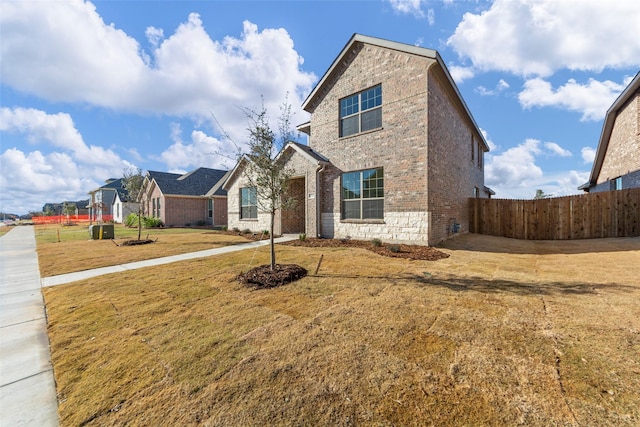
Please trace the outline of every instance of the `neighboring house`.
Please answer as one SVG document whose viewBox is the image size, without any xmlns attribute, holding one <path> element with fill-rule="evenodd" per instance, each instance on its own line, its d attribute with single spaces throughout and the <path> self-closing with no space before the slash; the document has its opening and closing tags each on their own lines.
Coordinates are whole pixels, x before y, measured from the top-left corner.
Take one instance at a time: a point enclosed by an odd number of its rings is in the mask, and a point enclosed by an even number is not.
<svg viewBox="0 0 640 427">
<path fill-rule="evenodd" d="M 134 201 L 130 201 L 128 196 L 128 192 L 125 187 L 116 189 L 116 193 L 112 208 L 113 216 L 113 221 L 117 223 L 123 223 L 127 216 L 132 213 L 137 214 L 138 212 L 138 204 Z"/>
<path fill-rule="evenodd" d="M 159 218 L 165 226 L 183 226 L 203 224 L 215 226 L 223 226 L 227 224 L 227 192 L 220 187 L 229 171 L 205 168 L 200 168 L 185 174 L 180 174 L 150 171 L 146 174 L 144 182 L 143 203 L 145 215 Z"/>
<path fill-rule="evenodd" d="M 591 172 L 589 181 L 578 188 L 587 192 L 597 192 L 640 187 L 640 71 L 607 111 Z"/>
<path fill-rule="evenodd" d="M 423 244 L 435 244 L 458 231 L 468 231 L 469 199 L 473 197 L 489 197 L 493 192 L 484 185 L 483 155 L 489 148 L 439 54 L 433 50 L 355 34 L 349 41 L 305 101 L 302 108 L 311 114 L 310 121 L 297 128 L 308 135 L 308 146 L 290 142 L 279 153 L 294 172 L 289 195 L 299 202 L 294 209 L 279 213 L 275 233 L 303 233 L 311 237 L 369 239 L 376 238 L 391 242 L 410 241 Z M 254 189 L 248 187 L 243 174 L 247 160 L 241 160 L 224 184 L 229 196 L 228 226 L 257 231 L 268 228 L 268 213 L 258 212 Z"/>
<path fill-rule="evenodd" d="M 114 202 L 116 198 L 117 191 L 124 188 L 123 179 L 109 178 L 103 186 L 89 192 L 90 198 L 88 206 L 90 222 L 104 222 L 113 220 L 114 211 L 113 213 Z"/>
</svg>

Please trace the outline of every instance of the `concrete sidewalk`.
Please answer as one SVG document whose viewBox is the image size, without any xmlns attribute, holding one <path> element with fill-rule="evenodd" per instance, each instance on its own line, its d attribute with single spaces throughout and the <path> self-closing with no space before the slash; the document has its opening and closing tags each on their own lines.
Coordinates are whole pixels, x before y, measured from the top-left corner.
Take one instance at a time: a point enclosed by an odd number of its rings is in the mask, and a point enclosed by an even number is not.
<svg viewBox="0 0 640 427">
<path fill-rule="evenodd" d="M 58 426 L 57 401 L 55 383 L 50 354 L 45 308 L 42 296 L 38 261 L 33 226 L 16 226 L 0 239 L 0 426 Z"/>
<path fill-rule="evenodd" d="M 47 277 L 41 279 L 42 287 L 49 287 L 73 282 L 103 275 L 147 267 L 205 257 L 265 246 L 269 244 L 269 240 L 261 240 L 229 246 L 182 254 L 163 257 L 124 264 L 94 269 Z M 297 238 L 293 236 L 284 236 L 273 240 L 277 243 L 293 240 Z"/>
<path fill-rule="evenodd" d="M 0 426 L 36 426 L 41 427 L 58 426 L 57 399 L 47 331 L 47 321 L 41 287 L 53 286 L 124 271 L 255 248 L 268 245 L 268 240 L 258 241 L 160 258 L 42 278 L 40 276 L 33 226 L 18 226 L 0 238 L 0 342 Z M 275 238 L 275 242 L 282 242 L 295 239 L 294 235 Z"/>
</svg>

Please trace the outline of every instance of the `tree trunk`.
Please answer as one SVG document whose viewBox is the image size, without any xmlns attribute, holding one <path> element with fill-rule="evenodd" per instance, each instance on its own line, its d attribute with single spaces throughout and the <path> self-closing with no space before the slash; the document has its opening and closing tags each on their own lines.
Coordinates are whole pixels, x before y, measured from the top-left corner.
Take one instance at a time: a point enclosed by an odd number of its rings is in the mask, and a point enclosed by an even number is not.
<svg viewBox="0 0 640 427">
<path fill-rule="evenodd" d="M 138 215 L 138 241 L 142 240 L 141 239 L 142 220 L 142 210 L 139 206 Z"/>
<path fill-rule="evenodd" d="M 275 211 L 272 211 L 270 217 L 270 228 L 269 233 L 270 242 L 271 262 L 270 267 L 272 271 L 275 269 L 276 261 L 275 249 L 274 238 L 274 229 L 275 215 Z"/>
</svg>

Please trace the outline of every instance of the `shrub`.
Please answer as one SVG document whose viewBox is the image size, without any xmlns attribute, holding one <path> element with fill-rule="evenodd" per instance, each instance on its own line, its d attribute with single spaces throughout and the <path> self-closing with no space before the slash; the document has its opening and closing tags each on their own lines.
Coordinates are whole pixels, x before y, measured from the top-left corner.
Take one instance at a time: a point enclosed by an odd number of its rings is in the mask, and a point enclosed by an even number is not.
<svg viewBox="0 0 640 427">
<path fill-rule="evenodd" d="M 240 231 L 241 230 L 237 227 L 233 227 L 232 231 L 239 233 Z"/>
<path fill-rule="evenodd" d="M 252 231 L 249 229 L 247 228 L 241 231 L 243 232 L 240 233 L 245 234 L 252 234 Z"/>
<path fill-rule="evenodd" d="M 163 225 L 162 221 L 158 218 L 152 217 L 143 217 L 143 221 L 145 229 L 146 228 L 158 228 L 163 226 Z"/>
<path fill-rule="evenodd" d="M 382 241 L 380 239 L 376 238 L 375 238 L 370 242 L 376 247 L 381 247 L 382 245 Z"/>
<path fill-rule="evenodd" d="M 269 236 L 270 232 L 269 234 L 269 230 L 263 230 L 262 233 L 263 235 L 268 236 Z"/>
<path fill-rule="evenodd" d="M 221 231 L 227 231 L 228 229 L 226 225 L 222 226 L 221 227 Z"/>
<path fill-rule="evenodd" d="M 306 234 L 302 233 L 304 234 L 300 234 L 298 237 L 300 241 L 302 241 L 306 240 Z"/>
<path fill-rule="evenodd" d="M 390 245 L 387 247 L 390 252 L 396 253 L 400 252 L 400 245 Z"/>
<path fill-rule="evenodd" d="M 138 215 L 135 213 L 131 213 L 125 218 L 124 222 L 125 226 L 130 228 L 137 227 L 138 225 Z"/>
<path fill-rule="evenodd" d="M 199 220 L 196 222 L 196 226 L 204 226 L 206 225 L 206 221 L 204 220 Z"/>
</svg>

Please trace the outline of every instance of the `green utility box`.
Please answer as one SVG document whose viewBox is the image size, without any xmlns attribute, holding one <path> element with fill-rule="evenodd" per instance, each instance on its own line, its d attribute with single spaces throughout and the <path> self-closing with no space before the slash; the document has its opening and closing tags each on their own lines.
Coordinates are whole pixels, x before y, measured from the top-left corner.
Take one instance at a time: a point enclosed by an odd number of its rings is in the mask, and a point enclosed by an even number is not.
<svg viewBox="0 0 640 427">
<path fill-rule="evenodd" d="M 89 226 L 89 232 L 92 240 L 107 239 L 114 239 L 115 235 L 114 228 L 114 224 L 103 224 L 101 225 L 93 225 Z"/>
</svg>

